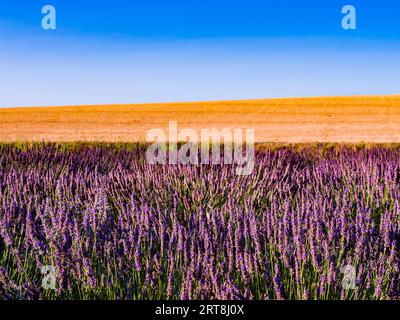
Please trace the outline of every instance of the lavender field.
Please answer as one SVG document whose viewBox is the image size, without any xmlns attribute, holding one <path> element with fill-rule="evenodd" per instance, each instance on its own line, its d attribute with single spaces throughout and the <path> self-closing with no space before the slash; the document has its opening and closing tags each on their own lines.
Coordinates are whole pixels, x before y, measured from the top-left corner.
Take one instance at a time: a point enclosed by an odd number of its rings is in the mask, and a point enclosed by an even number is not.
<svg viewBox="0 0 400 320">
<path fill-rule="evenodd" d="M 228 165 L 150 165 L 145 162 L 145 146 L 114 144 L 44 144 L 24 145 L 9 144 L 0 146 L 0 299 L 400 299 L 400 253 L 400 146 L 373 146 L 368 147 L 315 145 L 260 148 L 256 153 L 256 165 L 252 176 L 237 176 L 233 167 Z M 44 269 L 54 271 L 54 288 L 46 287 Z"/>
</svg>

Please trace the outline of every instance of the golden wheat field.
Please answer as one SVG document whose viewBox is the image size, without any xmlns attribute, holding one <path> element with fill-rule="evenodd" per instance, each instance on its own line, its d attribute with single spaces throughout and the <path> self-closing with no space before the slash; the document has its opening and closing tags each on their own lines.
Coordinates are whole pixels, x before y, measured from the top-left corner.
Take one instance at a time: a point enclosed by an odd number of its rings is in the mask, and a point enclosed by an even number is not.
<svg viewBox="0 0 400 320">
<path fill-rule="evenodd" d="M 229 129 L 240 128 L 254 128 L 256 142 L 296 143 L 319 142 L 360 142 L 381 143 L 400 142 L 400 95 L 398 96 L 375 96 L 300 98 L 253 100 L 180 103 L 83 106 L 17 108 L 0 108 L 0 142 L 27 141 L 56 141 L 61 142 L 82 141 L 129 142 L 145 141 L 147 131 L 154 128 L 161 128 L 167 130 L 169 121 L 178 121 L 178 129 L 191 128 L 198 130 L 204 128 Z"/>
</svg>

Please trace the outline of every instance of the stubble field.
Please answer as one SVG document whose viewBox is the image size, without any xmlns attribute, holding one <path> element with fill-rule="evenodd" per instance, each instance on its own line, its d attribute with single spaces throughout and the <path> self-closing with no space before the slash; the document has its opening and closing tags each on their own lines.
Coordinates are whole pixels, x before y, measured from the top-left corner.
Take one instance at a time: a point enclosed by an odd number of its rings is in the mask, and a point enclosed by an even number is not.
<svg viewBox="0 0 400 320">
<path fill-rule="evenodd" d="M 179 129 L 190 128 L 197 130 L 204 128 L 230 129 L 237 128 L 251 128 L 255 130 L 255 142 L 295 143 L 326 142 L 346 142 L 350 143 L 369 142 L 373 143 L 392 142 L 400 142 L 400 96 L 359 96 L 353 97 L 276 99 L 260 100 L 208 102 L 164 104 L 93 106 L 35 108 L 0 109 L 0 141 L 6 142 L 21 141 L 50 141 L 54 142 L 89 141 L 125 142 L 144 141 L 148 130 L 155 128 L 167 129 L 169 121 L 177 121 Z"/>
</svg>

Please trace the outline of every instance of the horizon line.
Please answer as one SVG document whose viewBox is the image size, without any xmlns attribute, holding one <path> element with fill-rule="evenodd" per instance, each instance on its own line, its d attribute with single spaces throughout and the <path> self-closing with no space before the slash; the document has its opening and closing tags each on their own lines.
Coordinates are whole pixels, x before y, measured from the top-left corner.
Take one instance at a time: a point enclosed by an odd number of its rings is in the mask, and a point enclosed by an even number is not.
<svg viewBox="0 0 400 320">
<path fill-rule="evenodd" d="M 73 105 L 69 104 L 63 105 L 49 105 L 19 106 L 14 106 L 10 107 L 6 106 L 0 106 L 0 113 L 2 110 L 25 109 L 31 109 L 54 108 L 68 108 L 85 107 L 128 106 L 138 106 L 161 105 L 172 105 L 214 103 L 220 103 L 247 102 L 283 100 L 316 99 L 358 98 L 395 97 L 400 97 L 400 92 L 395 94 L 362 94 L 340 95 L 320 95 L 281 97 L 256 98 L 240 99 L 197 100 L 179 101 L 153 102 L 144 102 L 122 103 L 89 104 L 79 104 Z"/>
</svg>

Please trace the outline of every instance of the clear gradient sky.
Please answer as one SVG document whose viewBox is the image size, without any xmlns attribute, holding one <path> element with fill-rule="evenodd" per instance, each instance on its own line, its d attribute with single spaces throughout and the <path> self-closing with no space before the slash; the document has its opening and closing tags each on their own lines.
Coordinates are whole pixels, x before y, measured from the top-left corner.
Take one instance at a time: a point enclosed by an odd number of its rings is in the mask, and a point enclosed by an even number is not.
<svg viewBox="0 0 400 320">
<path fill-rule="evenodd" d="M 95 104 L 234 99 L 303 96 L 373 94 L 400 94 L 400 2 L 396 0 L 328 0 L 183 0 L 115 0 L 111 1 L 77 0 L 0 0 L 0 107 L 21 106 Z M 57 30 L 45 31 L 41 28 L 41 8 L 48 3 L 57 8 Z M 347 4 L 354 5 L 357 11 L 357 30 L 343 30 L 341 26 L 341 8 Z"/>
</svg>

